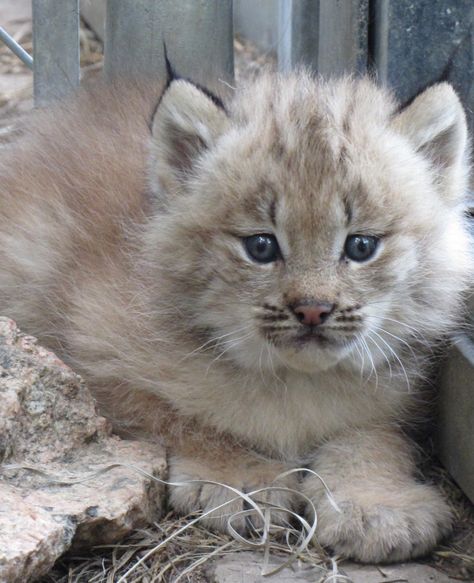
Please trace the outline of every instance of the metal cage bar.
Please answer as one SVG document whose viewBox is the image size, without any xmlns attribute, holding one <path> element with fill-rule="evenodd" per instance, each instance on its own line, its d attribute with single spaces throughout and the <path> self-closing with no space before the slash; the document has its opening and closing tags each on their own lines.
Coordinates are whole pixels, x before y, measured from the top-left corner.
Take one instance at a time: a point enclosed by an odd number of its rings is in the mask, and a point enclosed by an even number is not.
<svg viewBox="0 0 474 583">
<path fill-rule="evenodd" d="M 33 52 L 34 74 L 34 88 L 35 104 L 44 105 L 55 99 L 62 98 L 77 87 L 80 81 L 79 9 L 79 0 L 33 0 Z"/>
<path fill-rule="evenodd" d="M 168 54 L 173 65 L 180 75 L 189 77 L 198 82 L 213 86 L 221 79 L 227 82 L 232 81 L 234 72 L 233 41 L 232 0 L 133 0 L 108 0 L 105 37 L 105 74 L 109 78 L 119 75 L 145 75 L 163 78 L 165 74 L 165 64 L 162 43 L 166 43 Z"/>
<path fill-rule="evenodd" d="M 304 65 L 323 75 L 336 75 L 353 71 L 365 72 L 368 58 L 368 17 L 369 5 L 368 0 L 279 0 L 279 31 L 278 62 L 280 71 L 289 71 L 298 65 Z"/>
<path fill-rule="evenodd" d="M 20 44 L 16 42 L 14 38 L 8 34 L 6 30 L 2 27 L 0 27 L 0 40 L 5 43 L 8 48 L 25 64 L 31 69 L 33 69 L 33 60 L 31 56 L 26 52 Z"/>
</svg>

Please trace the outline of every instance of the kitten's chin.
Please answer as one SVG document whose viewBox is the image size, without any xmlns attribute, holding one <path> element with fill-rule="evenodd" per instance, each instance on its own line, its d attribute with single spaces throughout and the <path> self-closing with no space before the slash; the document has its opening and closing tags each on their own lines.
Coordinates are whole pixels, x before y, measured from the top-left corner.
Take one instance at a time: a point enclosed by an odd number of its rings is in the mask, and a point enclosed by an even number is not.
<svg viewBox="0 0 474 583">
<path fill-rule="evenodd" d="M 278 356 L 280 361 L 287 367 L 301 372 L 312 373 L 324 371 L 334 367 L 345 357 L 345 351 L 340 349 L 335 350 L 333 349 L 310 347 L 294 349 L 288 348 L 278 350 Z"/>
<path fill-rule="evenodd" d="M 248 370 L 254 370 L 258 372 L 269 371 L 273 373 L 280 368 L 286 368 L 310 374 L 327 370 L 339 364 L 351 351 L 351 344 L 312 342 L 301 343 L 301 339 L 291 342 L 277 345 L 265 341 L 255 336 L 237 347 L 231 352 L 234 362 Z"/>
</svg>

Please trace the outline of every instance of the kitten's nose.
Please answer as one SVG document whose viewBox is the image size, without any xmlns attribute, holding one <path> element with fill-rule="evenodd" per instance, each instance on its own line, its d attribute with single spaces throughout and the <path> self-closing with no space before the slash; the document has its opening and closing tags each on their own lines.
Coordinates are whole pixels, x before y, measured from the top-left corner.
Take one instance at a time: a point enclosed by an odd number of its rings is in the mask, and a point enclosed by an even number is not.
<svg viewBox="0 0 474 583">
<path fill-rule="evenodd" d="M 301 323 L 308 326 L 316 326 L 322 324 L 330 315 L 334 309 L 335 305 L 329 303 L 310 300 L 292 306 L 293 312 Z"/>
</svg>

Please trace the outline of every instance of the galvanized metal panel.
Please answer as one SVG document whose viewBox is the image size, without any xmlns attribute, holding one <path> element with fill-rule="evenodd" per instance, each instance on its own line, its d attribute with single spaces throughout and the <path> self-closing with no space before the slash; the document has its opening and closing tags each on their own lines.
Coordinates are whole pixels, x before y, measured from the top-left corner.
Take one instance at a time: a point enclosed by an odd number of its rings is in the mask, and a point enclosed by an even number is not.
<svg viewBox="0 0 474 583">
<path fill-rule="evenodd" d="M 278 42 L 278 3 L 273 0 L 234 0 L 234 27 L 236 34 L 240 35 L 252 41 L 258 46 L 266 51 L 276 50 Z"/>
<path fill-rule="evenodd" d="M 35 104 L 44 105 L 55 99 L 64 97 L 79 85 L 80 77 L 79 20 L 79 0 L 33 0 L 33 48 L 34 70 L 34 86 Z"/>
<path fill-rule="evenodd" d="M 442 79 L 451 82 L 459 94 L 467 111 L 471 132 L 474 128 L 474 0 L 430 0 L 430 2 L 417 0 L 373 0 L 372 4 L 374 25 L 373 47 L 374 65 L 379 79 L 395 90 L 399 98 L 403 101 L 409 100 L 424 88 Z"/>
<path fill-rule="evenodd" d="M 474 357 L 474 342 L 466 335 L 461 335 L 452 349 L 446 362 L 443 366 L 439 404 L 439 448 L 442 461 L 459 485 L 474 503 Z"/>
<path fill-rule="evenodd" d="M 80 12 L 81 16 L 103 42 L 105 38 L 106 4 L 106 0 L 80 0 Z"/>
<path fill-rule="evenodd" d="M 367 66 L 368 50 L 368 0 L 279 0 L 279 37 L 278 54 L 279 70 L 288 71 L 299 65 L 305 65 L 323 75 L 335 75 L 353 71 L 365 71 Z"/>
<path fill-rule="evenodd" d="M 140 0 L 108 0 L 107 9 L 105 52 L 105 71 L 109 78 L 119 75 L 148 76 L 163 78 L 165 74 L 165 66 L 162 43 L 166 43 L 169 58 L 178 73 L 208 86 L 218 86 L 220 79 L 226 82 L 233 81 L 233 43 L 232 0 Z"/>
</svg>

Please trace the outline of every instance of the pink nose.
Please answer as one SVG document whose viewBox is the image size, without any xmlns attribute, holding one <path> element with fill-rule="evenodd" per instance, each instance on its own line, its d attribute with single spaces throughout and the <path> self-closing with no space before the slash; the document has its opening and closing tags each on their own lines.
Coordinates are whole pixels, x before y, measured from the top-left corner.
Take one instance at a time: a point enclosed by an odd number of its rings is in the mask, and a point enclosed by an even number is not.
<svg viewBox="0 0 474 583">
<path fill-rule="evenodd" d="M 319 303 L 315 301 L 307 301 L 293 306 L 293 311 L 301 323 L 308 326 L 316 326 L 322 324 L 327 319 L 334 309 L 334 304 L 324 303 Z"/>
</svg>

